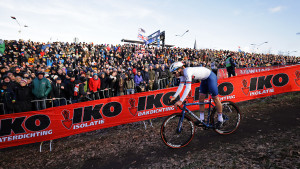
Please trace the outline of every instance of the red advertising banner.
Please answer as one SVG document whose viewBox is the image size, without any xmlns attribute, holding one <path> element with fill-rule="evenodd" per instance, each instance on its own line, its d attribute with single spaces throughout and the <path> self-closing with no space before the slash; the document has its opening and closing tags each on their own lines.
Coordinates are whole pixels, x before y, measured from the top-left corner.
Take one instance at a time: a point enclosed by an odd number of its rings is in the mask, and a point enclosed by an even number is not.
<svg viewBox="0 0 300 169">
<path fill-rule="evenodd" d="M 32 143 L 56 139 L 72 135 L 110 127 L 169 115 L 179 111 L 175 109 L 173 105 L 168 104 L 168 98 L 174 94 L 177 87 L 167 89 L 122 96 L 92 101 L 86 102 L 51 108 L 39 111 L 2 115 L 0 117 L 0 148 L 3 148 Z M 221 101 L 229 100 L 235 102 L 249 100 L 292 91 L 300 91 L 300 65 L 264 72 L 251 74 L 224 79 L 220 79 L 218 83 L 219 94 Z M 198 91 L 199 83 L 192 85 L 192 91 L 190 95 L 187 99 L 190 102 L 196 102 L 199 96 Z M 194 106 L 190 110 L 197 110 L 199 106 Z"/>
<path fill-rule="evenodd" d="M 280 68 L 292 66 L 296 66 L 294 65 L 279 65 L 277 66 L 260 67 L 241 68 L 236 68 L 235 70 L 236 76 L 248 74 L 254 73 L 258 73 L 266 71 L 268 71 Z M 228 76 L 227 69 L 225 68 L 221 69 L 218 69 L 218 79 L 221 79 L 228 78 Z"/>
</svg>

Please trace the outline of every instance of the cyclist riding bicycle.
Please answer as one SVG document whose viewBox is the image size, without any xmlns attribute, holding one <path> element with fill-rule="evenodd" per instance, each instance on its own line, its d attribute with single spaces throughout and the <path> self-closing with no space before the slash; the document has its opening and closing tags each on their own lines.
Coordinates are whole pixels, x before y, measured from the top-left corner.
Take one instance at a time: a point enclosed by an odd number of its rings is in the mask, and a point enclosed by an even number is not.
<svg viewBox="0 0 300 169">
<path fill-rule="evenodd" d="M 204 102 L 205 97 L 208 92 L 212 94 L 211 95 L 215 103 L 218 114 L 218 121 L 216 125 L 217 129 L 221 127 L 223 123 L 222 109 L 222 105 L 220 101 L 218 96 L 217 77 L 212 71 L 204 67 L 189 67 L 185 68 L 182 62 L 174 62 L 170 67 L 170 72 L 171 72 L 176 75 L 175 76 L 180 78 L 180 84 L 175 94 L 170 98 L 170 102 L 174 101 L 179 94 L 180 94 L 182 90 L 184 85 L 186 84 L 186 87 L 184 92 L 180 100 L 175 103 L 174 106 L 181 106 L 183 102 L 188 95 L 191 89 L 192 80 L 193 78 L 201 80 L 201 82 L 199 90 L 199 102 Z M 199 106 L 200 112 L 200 120 L 204 121 L 204 112 L 205 108 L 203 104 Z"/>
</svg>

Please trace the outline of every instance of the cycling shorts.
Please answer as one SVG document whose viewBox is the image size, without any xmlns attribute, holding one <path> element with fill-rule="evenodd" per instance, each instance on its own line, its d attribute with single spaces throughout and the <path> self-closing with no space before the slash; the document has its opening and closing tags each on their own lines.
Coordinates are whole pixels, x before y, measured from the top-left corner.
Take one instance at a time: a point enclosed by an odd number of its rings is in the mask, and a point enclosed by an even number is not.
<svg viewBox="0 0 300 169">
<path fill-rule="evenodd" d="M 216 77 L 215 73 L 211 72 L 211 73 L 207 79 L 203 80 L 201 80 L 200 88 L 199 89 L 199 93 L 206 94 L 210 93 L 213 97 L 218 95 L 218 90 L 217 75 Z"/>
</svg>

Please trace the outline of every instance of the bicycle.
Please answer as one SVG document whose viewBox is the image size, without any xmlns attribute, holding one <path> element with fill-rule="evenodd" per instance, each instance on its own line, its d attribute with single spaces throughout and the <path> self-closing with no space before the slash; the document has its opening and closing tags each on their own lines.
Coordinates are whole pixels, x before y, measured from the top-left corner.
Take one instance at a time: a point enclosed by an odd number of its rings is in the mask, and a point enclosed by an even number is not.
<svg viewBox="0 0 300 169">
<path fill-rule="evenodd" d="M 210 96 L 209 102 L 189 103 L 183 102 L 182 108 L 178 107 L 182 110 L 182 112 L 171 115 L 165 119 L 161 127 L 161 137 L 164 143 L 168 146 L 172 148 L 180 148 L 184 147 L 190 143 L 194 136 L 195 132 L 195 123 L 189 115 L 196 119 L 196 126 L 201 127 L 205 130 L 212 129 L 219 134 L 223 135 L 227 135 L 233 133 L 238 127 L 240 125 L 241 115 L 239 108 L 232 102 L 228 101 L 222 102 L 223 112 L 223 124 L 221 128 L 216 127 L 217 118 L 218 114 L 215 107 L 212 103 L 212 99 Z M 201 105 L 206 105 L 207 103 L 209 106 L 208 111 L 208 115 L 206 121 L 201 121 L 199 117 L 198 117 L 191 111 L 186 106 Z"/>
</svg>

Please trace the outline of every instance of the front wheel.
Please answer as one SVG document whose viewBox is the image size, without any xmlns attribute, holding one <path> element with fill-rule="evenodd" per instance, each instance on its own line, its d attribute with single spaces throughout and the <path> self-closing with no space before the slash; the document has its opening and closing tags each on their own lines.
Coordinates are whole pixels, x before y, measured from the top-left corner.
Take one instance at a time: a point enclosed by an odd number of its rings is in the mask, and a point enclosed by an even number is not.
<svg viewBox="0 0 300 169">
<path fill-rule="evenodd" d="M 189 144 L 193 137 L 195 132 L 194 124 L 190 117 L 185 115 L 182 121 L 182 125 L 180 125 L 181 117 L 182 119 L 182 114 L 175 114 L 166 118 L 163 123 L 161 127 L 161 137 L 165 144 L 170 147 L 173 148 L 181 148 Z M 177 127 L 180 126 L 182 127 Z"/>
<path fill-rule="evenodd" d="M 223 117 L 223 123 L 222 127 L 218 128 L 215 128 L 214 131 L 220 134 L 224 135 L 233 133 L 238 127 L 240 125 L 241 115 L 239 108 L 234 103 L 229 101 L 224 101 L 226 102 L 222 102 L 222 106 L 223 112 L 222 111 Z M 218 121 L 218 114 L 216 110 L 216 108 L 214 108 L 211 115 L 212 119 L 210 120 L 214 123 Z"/>
</svg>

